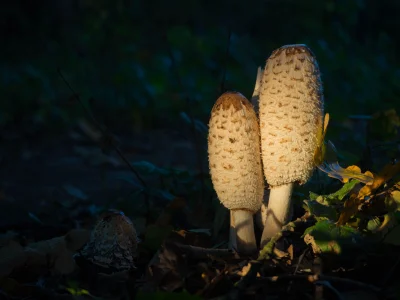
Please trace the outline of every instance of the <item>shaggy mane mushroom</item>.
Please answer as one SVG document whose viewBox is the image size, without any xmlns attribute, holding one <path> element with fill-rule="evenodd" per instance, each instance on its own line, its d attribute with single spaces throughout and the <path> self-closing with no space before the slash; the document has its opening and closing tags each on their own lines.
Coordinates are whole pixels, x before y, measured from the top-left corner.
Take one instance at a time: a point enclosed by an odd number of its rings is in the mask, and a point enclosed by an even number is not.
<svg viewBox="0 0 400 300">
<path fill-rule="evenodd" d="M 292 191 L 295 183 L 305 184 L 311 176 L 314 166 L 314 153 L 318 143 L 318 136 L 322 133 L 323 117 L 323 91 L 319 68 L 314 55 L 307 46 L 298 44 L 284 46 L 274 51 L 267 61 L 261 83 L 259 98 L 259 110 L 262 156 L 264 175 L 270 187 L 270 193 L 261 242 L 262 247 L 290 220 Z"/>
<path fill-rule="evenodd" d="M 242 94 L 235 92 L 226 92 L 218 98 L 212 110 L 209 124 L 208 147 L 210 173 L 213 185 L 219 199 L 224 206 L 230 210 L 231 233 L 230 238 L 231 245 L 241 254 L 252 254 L 257 252 L 257 245 L 254 232 L 254 223 L 253 216 L 260 208 L 264 192 L 264 181 L 262 171 L 260 151 L 260 141 L 258 121 L 252 105 Z"/>
</svg>

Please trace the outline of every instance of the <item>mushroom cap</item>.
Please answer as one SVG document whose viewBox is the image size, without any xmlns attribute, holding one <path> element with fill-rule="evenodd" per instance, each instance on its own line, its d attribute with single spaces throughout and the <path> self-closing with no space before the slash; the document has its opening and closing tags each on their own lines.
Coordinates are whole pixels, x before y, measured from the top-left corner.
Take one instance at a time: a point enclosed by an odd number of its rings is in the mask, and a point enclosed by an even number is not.
<svg viewBox="0 0 400 300">
<path fill-rule="evenodd" d="M 113 271 L 119 271 L 128 270 L 134 267 L 134 259 L 137 255 L 137 245 L 138 241 L 136 231 L 131 220 L 120 211 L 110 210 L 102 215 L 93 230 L 89 241 L 81 252 L 82 256 L 94 264 Z"/>
<path fill-rule="evenodd" d="M 212 182 L 219 199 L 224 206 L 231 210 L 237 209 L 248 210 L 254 213 L 260 208 L 262 202 L 264 191 L 264 181 L 262 173 L 262 169 L 260 151 L 260 141 L 258 121 L 254 110 L 250 102 L 241 94 L 237 92 L 226 92 L 219 97 L 212 110 L 209 125 L 208 143 L 209 165 Z"/>
<path fill-rule="evenodd" d="M 323 91 L 319 68 L 315 57 L 307 45 L 287 45 L 275 50 L 267 60 L 261 84 L 259 113 L 262 155 L 265 177 L 270 186 L 277 186 L 293 182 L 305 183 L 311 175 L 314 167 L 313 155 L 318 144 L 317 136 L 322 132 L 323 120 Z"/>
</svg>

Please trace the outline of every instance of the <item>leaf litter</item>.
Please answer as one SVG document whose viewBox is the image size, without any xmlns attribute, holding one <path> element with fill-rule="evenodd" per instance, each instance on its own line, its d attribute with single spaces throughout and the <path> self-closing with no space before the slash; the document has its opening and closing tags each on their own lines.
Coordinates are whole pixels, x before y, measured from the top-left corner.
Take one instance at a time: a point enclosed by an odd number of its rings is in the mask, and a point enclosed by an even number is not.
<svg viewBox="0 0 400 300">
<path fill-rule="evenodd" d="M 9 231 L 0 236 L 0 290 L 15 298 L 26 296 L 55 299 L 61 297 L 73 299 L 77 297 L 105 299 L 262 299 L 269 297 L 284 299 L 304 299 L 315 294 L 320 286 L 329 299 L 362 297 L 367 290 L 372 299 L 391 299 L 397 278 L 396 273 L 400 235 L 399 225 L 400 183 L 400 162 L 388 163 L 377 171 L 362 170 L 357 164 L 342 168 L 336 157 L 337 151 L 332 142 L 323 143 L 330 115 L 326 115 L 319 150 L 315 154 L 317 168 L 340 183 L 340 188 L 326 192 L 315 192 L 310 188 L 308 197 L 295 194 L 297 205 L 294 219 L 254 257 L 242 257 L 228 247 L 227 238 L 229 234 L 228 213 L 218 202 L 209 183 L 205 184 L 210 201 L 200 207 L 192 195 L 199 194 L 199 172 L 162 167 L 148 160 L 128 160 L 114 155 L 121 143 L 114 138 L 104 138 L 107 134 L 83 121 L 78 126 L 92 142 L 100 144 L 100 152 L 92 151 L 88 147 L 76 148 L 75 154 L 88 159 L 98 159 L 92 166 L 118 168 L 113 178 L 130 185 L 131 193 L 119 202 L 126 208 L 124 214 L 118 209 L 110 211 L 106 205 L 81 211 L 80 206 L 93 205 L 90 192 L 73 183 L 61 185 L 70 203 L 58 209 L 72 216 L 76 222 L 66 219 L 68 230 L 63 227 L 65 234 L 36 241 L 33 232 Z M 40 229 L 48 223 L 46 216 L 33 211 L 28 214 Z M 377 265 L 387 271 L 383 282 L 379 273 L 374 271 Z M 205 125 L 196 120 L 196 131 L 204 134 Z M 130 164 L 131 174 L 124 173 L 124 162 Z M 389 137 L 393 137 L 394 128 L 389 126 Z M 188 123 L 187 113 L 181 113 L 181 117 Z M 143 207 L 136 204 L 142 200 L 147 203 Z M 260 229 L 255 228 L 257 236 L 261 234 Z"/>
</svg>

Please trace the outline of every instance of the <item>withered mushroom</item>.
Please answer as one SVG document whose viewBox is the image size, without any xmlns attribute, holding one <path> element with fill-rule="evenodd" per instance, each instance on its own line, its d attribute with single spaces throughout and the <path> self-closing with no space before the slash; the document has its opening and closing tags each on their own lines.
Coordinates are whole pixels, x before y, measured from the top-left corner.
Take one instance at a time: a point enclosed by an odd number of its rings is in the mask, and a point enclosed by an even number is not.
<svg viewBox="0 0 400 300">
<path fill-rule="evenodd" d="M 136 231 L 131 220 L 122 212 L 114 210 L 110 210 L 102 215 L 93 230 L 89 241 L 85 246 L 81 252 L 82 257 L 96 265 L 108 270 L 111 272 L 118 272 L 128 270 L 134 268 L 134 259 L 137 255 L 137 245 L 138 241 Z"/>
</svg>

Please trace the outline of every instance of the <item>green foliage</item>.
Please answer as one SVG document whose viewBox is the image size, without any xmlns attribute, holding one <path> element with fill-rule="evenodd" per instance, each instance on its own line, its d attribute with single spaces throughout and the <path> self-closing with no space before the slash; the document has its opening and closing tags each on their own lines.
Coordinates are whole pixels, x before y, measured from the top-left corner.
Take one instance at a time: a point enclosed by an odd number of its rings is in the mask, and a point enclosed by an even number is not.
<svg viewBox="0 0 400 300">
<path fill-rule="evenodd" d="M 351 180 L 343 185 L 339 190 L 331 194 L 325 195 L 318 195 L 310 191 L 310 195 L 309 196 L 310 200 L 316 200 L 323 203 L 324 204 L 335 204 L 343 200 L 343 199 L 355 186 L 360 181 L 356 180 Z"/>
<path fill-rule="evenodd" d="M 398 107 L 399 73 L 396 68 L 398 61 L 394 45 L 399 44 L 395 30 L 399 24 L 398 19 L 390 15 L 378 22 L 378 12 L 396 10 L 397 3 L 384 1 L 379 3 L 360 1 L 323 2 L 315 0 L 304 3 L 288 0 L 283 6 L 274 1 L 232 2 L 229 8 L 222 4 L 177 0 L 167 4 L 161 1 L 148 4 L 140 3 L 83 1 L 76 7 L 73 2 L 62 4 L 46 0 L 46 4 L 23 11 L 20 3 L 13 3 L 0 12 L 0 19 L 13 21 L 12 28 L 19 30 L 18 39 L 11 40 L 2 50 L 0 69 L 0 93 L 5 100 L 0 103 L 0 124 L 7 124 L 17 116 L 27 121 L 33 119 L 42 125 L 67 124 L 83 114 L 79 108 L 63 105 L 71 95 L 56 73 L 57 66 L 61 68 L 83 99 L 95 98 L 93 108 L 101 112 L 102 116 L 130 127 L 155 126 L 160 117 L 174 123 L 181 111 L 193 111 L 194 117 L 204 123 L 214 102 L 221 90 L 224 73 L 224 88 L 239 90 L 249 97 L 253 87 L 257 69 L 275 48 L 287 43 L 307 43 L 316 54 L 323 74 L 327 109 L 335 120 L 345 119 L 349 114 L 373 114 L 378 100 L 384 108 Z M 282 23 L 282 18 L 292 21 Z"/>
<path fill-rule="evenodd" d="M 339 190 L 333 193 L 326 195 L 318 195 L 310 191 L 309 199 L 304 200 L 305 205 L 304 206 L 305 209 L 318 220 L 328 220 L 337 221 L 339 214 L 337 205 L 341 203 L 343 199 L 347 196 L 359 181 L 355 180 L 351 180 L 343 185 Z"/>
<path fill-rule="evenodd" d="M 355 247 L 359 247 L 361 238 L 361 236 L 358 230 L 349 226 L 338 226 L 330 220 L 321 220 L 314 225 L 310 227 L 305 230 L 304 235 L 305 242 L 313 247 L 314 253 L 328 253 L 341 254 L 347 248 Z"/>
</svg>

